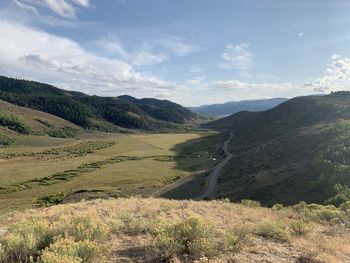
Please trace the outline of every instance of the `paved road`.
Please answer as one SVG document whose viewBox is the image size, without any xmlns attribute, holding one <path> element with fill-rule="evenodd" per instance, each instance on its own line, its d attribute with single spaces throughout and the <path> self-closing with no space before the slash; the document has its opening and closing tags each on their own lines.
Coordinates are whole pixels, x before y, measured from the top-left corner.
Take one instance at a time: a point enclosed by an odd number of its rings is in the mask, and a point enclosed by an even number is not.
<svg viewBox="0 0 350 263">
<path fill-rule="evenodd" d="M 223 149 L 225 153 L 226 156 L 224 160 L 223 160 L 215 166 L 208 180 L 207 187 L 207 189 L 199 196 L 193 199 L 194 200 L 202 200 L 204 199 L 213 193 L 215 189 L 217 184 L 218 178 L 220 176 L 222 168 L 226 165 L 233 155 L 232 153 L 228 151 L 228 146 L 230 142 L 234 135 L 234 132 L 232 131 L 229 138 L 224 142 Z"/>
</svg>

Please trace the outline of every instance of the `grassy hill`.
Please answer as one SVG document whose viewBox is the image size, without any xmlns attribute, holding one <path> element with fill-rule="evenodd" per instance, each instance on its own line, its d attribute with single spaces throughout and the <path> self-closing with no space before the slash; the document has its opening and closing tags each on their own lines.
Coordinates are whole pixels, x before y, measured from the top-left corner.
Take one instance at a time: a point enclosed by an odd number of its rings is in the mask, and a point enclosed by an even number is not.
<svg viewBox="0 0 350 263">
<path fill-rule="evenodd" d="M 197 113 L 210 116 L 225 116 L 233 114 L 242 111 L 261 111 L 269 109 L 274 107 L 288 100 L 284 98 L 273 98 L 269 99 L 253 100 L 233 101 L 220 104 L 205 105 L 197 107 L 188 108 Z"/>
<path fill-rule="evenodd" d="M 26 137 L 31 136 L 46 136 L 60 138 L 66 138 L 73 137 L 80 133 L 81 131 L 80 127 L 58 117 L 42 112 L 23 107 L 17 106 L 7 102 L 0 100 L 0 146 L 7 146 L 14 143 L 19 140 L 22 140 Z"/>
<path fill-rule="evenodd" d="M 20 80 L 4 77 L 0 77 L 0 99 L 21 106 L 42 111 L 60 117 L 84 128 L 106 131 L 115 131 L 121 128 L 160 131 L 185 129 L 184 124 L 194 122 L 200 120 L 200 116 L 177 104 L 169 101 L 152 99 L 137 99 L 129 96 L 113 97 L 107 97 L 91 96 L 81 93 L 59 89 L 50 85 L 32 81 Z"/>
<path fill-rule="evenodd" d="M 26 211 L 5 216 L 0 221 L 0 263 L 14 263 L 29 262 L 52 263 L 63 262 L 67 263 L 142 262 L 235 262 L 241 263 L 252 262 L 290 263 L 337 263 L 350 262 L 349 203 L 339 208 L 329 206 L 298 204 L 291 207 L 275 206 L 271 209 L 259 207 L 258 203 L 246 199 L 240 204 L 227 203 L 227 200 L 206 202 L 182 201 L 173 201 L 162 199 L 121 198 L 112 200 L 98 200 L 87 202 L 54 206 L 49 208 Z"/>
<path fill-rule="evenodd" d="M 245 198 L 260 200 L 265 204 L 272 205 L 276 203 L 292 204 L 303 200 L 307 202 L 329 203 L 338 205 L 350 199 L 350 162 L 349 157 L 350 135 L 350 92 L 338 92 L 329 95 L 321 96 L 309 96 L 292 99 L 270 110 L 262 112 L 241 112 L 208 124 L 206 127 L 219 130 L 226 134 L 233 130 L 235 135 L 231 143 L 230 148 L 234 155 L 221 178 L 215 197 L 225 196 L 235 200 Z"/>
</svg>

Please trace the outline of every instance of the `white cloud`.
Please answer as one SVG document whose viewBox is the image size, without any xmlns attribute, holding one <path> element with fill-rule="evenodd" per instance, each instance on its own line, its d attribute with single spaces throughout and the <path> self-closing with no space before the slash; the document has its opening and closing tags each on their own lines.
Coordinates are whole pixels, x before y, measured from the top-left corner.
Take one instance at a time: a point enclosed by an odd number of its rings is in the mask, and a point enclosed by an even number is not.
<svg viewBox="0 0 350 263">
<path fill-rule="evenodd" d="M 298 35 L 299 38 L 302 38 L 304 35 L 301 31 Z"/>
<path fill-rule="evenodd" d="M 199 49 L 195 46 L 188 44 L 184 43 L 184 41 L 180 38 L 172 36 L 170 37 L 161 39 L 157 39 L 153 44 L 155 46 L 160 46 L 170 50 L 180 56 L 184 56 L 188 54 L 198 50 Z"/>
<path fill-rule="evenodd" d="M 186 85 L 192 86 L 196 86 L 200 84 L 202 84 L 202 82 L 206 79 L 206 75 L 200 75 L 202 76 L 198 76 L 192 79 L 186 81 Z"/>
<path fill-rule="evenodd" d="M 133 66 L 119 59 L 108 58 L 99 56 L 84 49 L 75 42 L 67 38 L 60 37 L 22 25 L 15 23 L 11 23 L 0 20 L 0 33 L 2 37 L 0 44 L 0 74 L 8 75 L 20 78 L 26 76 L 53 84 L 58 84 L 62 87 L 93 94 L 114 96 L 126 93 L 137 96 L 149 96 L 168 95 L 175 91 L 175 85 L 151 75 L 147 75 L 134 70 Z"/>
<path fill-rule="evenodd" d="M 152 53 L 152 51 L 143 50 L 139 50 L 134 52 L 127 51 L 117 39 L 106 39 L 99 41 L 95 44 L 109 55 L 118 57 L 123 60 L 135 66 L 144 66 L 158 64 L 162 63 L 170 59 L 166 54 L 162 53 Z"/>
<path fill-rule="evenodd" d="M 245 43 L 243 43 L 238 45 L 234 45 L 230 44 L 226 46 L 226 50 L 225 51 L 222 55 L 222 57 L 225 61 L 225 63 L 218 65 L 219 68 L 226 69 L 248 70 L 252 68 L 253 66 L 253 56 L 249 51 L 249 44 Z"/>
<path fill-rule="evenodd" d="M 318 78 L 311 79 L 309 82 L 303 83 L 304 87 L 312 89 L 315 93 L 328 93 L 332 91 L 344 90 L 344 89 L 348 90 L 350 87 L 346 87 L 342 84 L 349 82 L 350 78 L 350 58 L 344 58 L 336 54 L 331 56 L 331 61 L 328 65 L 324 73 L 324 75 Z"/>
<path fill-rule="evenodd" d="M 115 36 L 109 36 L 108 38 L 92 43 L 104 52 L 111 56 L 114 56 L 126 61 L 131 64 L 135 66 L 145 66 L 149 65 L 160 64 L 166 61 L 169 61 L 172 56 L 185 56 L 189 54 L 198 50 L 196 46 L 185 43 L 182 39 L 172 36 L 166 36 L 162 38 L 156 38 L 152 40 L 140 40 L 137 50 L 133 51 L 127 50 Z"/>
<path fill-rule="evenodd" d="M 76 14 L 79 7 L 84 7 L 86 8 L 90 6 L 90 4 L 89 0 L 11 0 L 19 6 L 25 9 L 34 11 L 34 9 L 37 13 L 37 8 L 42 7 L 50 9 L 52 11 L 58 15 L 65 18 L 76 18 Z"/>
<path fill-rule="evenodd" d="M 215 81 L 210 84 L 211 87 L 217 89 L 223 89 L 241 91 L 248 91 L 252 92 L 255 90 L 264 91 L 262 90 L 275 91 L 284 91 L 288 90 L 293 89 L 293 85 L 290 83 L 254 83 L 244 82 L 237 80 L 229 80 L 227 81 Z"/>
</svg>

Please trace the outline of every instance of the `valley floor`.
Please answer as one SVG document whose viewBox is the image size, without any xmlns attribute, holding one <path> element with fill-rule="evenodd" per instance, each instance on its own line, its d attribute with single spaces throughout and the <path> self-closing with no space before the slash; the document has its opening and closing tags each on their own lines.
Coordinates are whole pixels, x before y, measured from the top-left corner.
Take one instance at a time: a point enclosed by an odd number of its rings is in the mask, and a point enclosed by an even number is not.
<svg viewBox="0 0 350 263">
<path fill-rule="evenodd" d="M 211 169 L 215 163 L 211 158 L 214 153 L 209 151 L 206 141 L 210 136 L 195 134 L 137 134 L 129 135 L 94 132 L 84 132 L 78 139 L 60 139 L 43 136 L 27 136 L 16 145 L 0 149 L 0 208 L 2 212 L 34 207 L 40 205 L 51 205 L 63 202 L 78 201 L 82 199 L 104 198 L 136 195 L 149 196 L 164 194 L 168 186 L 181 179 L 186 177 L 199 170 Z M 206 180 L 205 173 L 200 182 L 193 191 L 194 195 L 201 192 Z"/>
</svg>

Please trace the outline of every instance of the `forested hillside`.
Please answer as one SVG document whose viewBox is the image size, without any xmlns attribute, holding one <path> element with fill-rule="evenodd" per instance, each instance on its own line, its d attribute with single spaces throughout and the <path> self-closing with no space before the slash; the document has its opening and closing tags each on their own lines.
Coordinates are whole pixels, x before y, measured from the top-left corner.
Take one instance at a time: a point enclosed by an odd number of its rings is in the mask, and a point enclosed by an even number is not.
<svg viewBox="0 0 350 263">
<path fill-rule="evenodd" d="M 78 92 L 62 90 L 55 87 L 37 82 L 4 77 L 0 77 L 0 99 L 7 101 L 14 104 L 46 112 L 65 119 L 75 124 L 85 128 L 94 129 L 105 131 L 113 131 L 120 127 L 132 129 L 151 130 L 162 130 L 179 129 L 182 124 L 198 120 L 200 116 L 181 106 L 170 101 L 151 99 L 137 99 L 129 96 L 113 97 L 107 97 L 91 96 Z"/>
<path fill-rule="evenodd" d="M 234 137 L 230 145 L 230 150 L 234 153 L 234 157 L 227 166 L 221 179 L 215 196 L 227 196 L 233 199 L 251 198 L 259 200 L 266 204 L 271 205 L 277 203 L 292 204 L 300 201 L 324 203 L 338 205 L 350 199 L 350 161 L 349 157 L 350 137 L 350 92 L 337 92 L 329 95 L 300 97 L 288 101 L 273 109 L 258 113 L 246 112 L 241 112 L 220 120 L 210 123 L 205 127 L 219 130 L 227 133 L 234 129 Z"/>
</svg>

